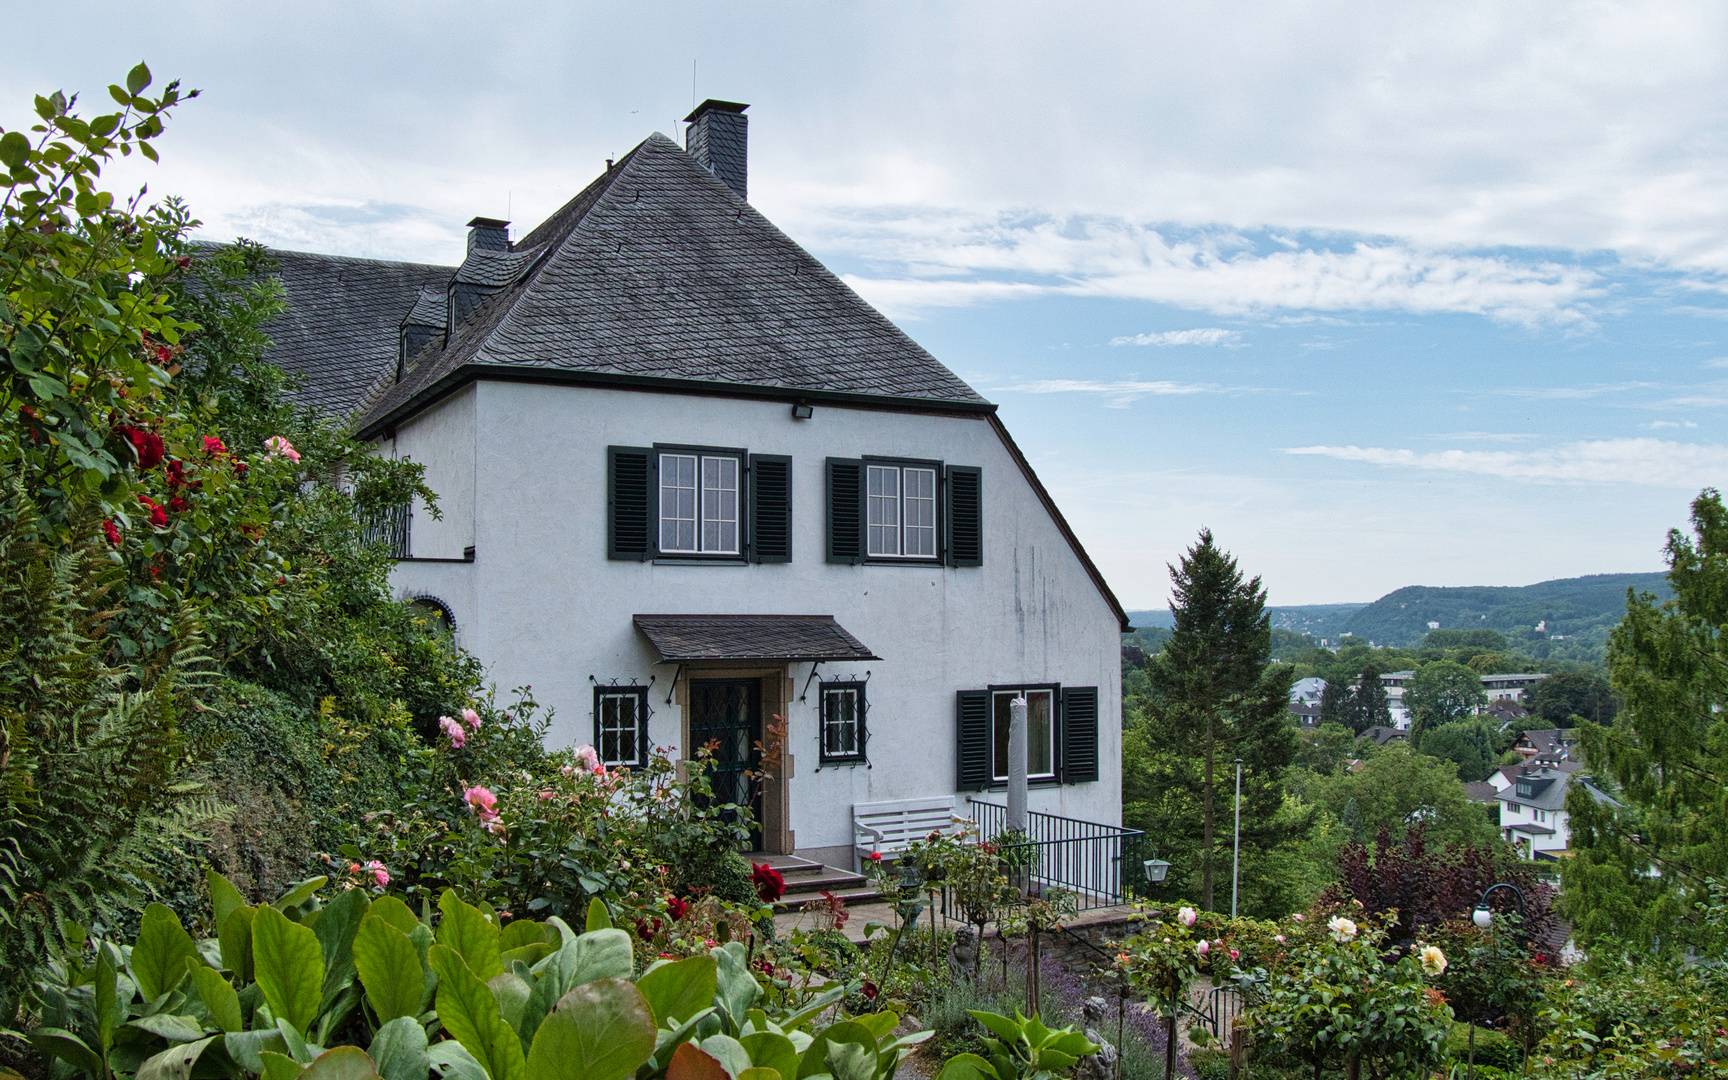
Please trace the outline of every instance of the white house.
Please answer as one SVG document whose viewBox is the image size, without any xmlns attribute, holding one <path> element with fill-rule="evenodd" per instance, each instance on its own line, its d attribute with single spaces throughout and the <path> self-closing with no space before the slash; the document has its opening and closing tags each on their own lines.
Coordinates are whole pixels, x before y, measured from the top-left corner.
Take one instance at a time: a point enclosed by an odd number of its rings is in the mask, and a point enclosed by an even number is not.
<svg viewBox="0 0 1728 1080">
<path fill-rule="evenodd" d="M 1467 785 L 1473 799 L 1498 805 L 1498 821 L 1504 837 L 1531 858 L 1555 859 L 1568 850 L 1570 840 L 1569 817 L 1565 807 L 1567 793 L 1573 784 L 1580 784 L 1597 801 L 1615 804 L 1584 772 L 1586 764 L 1577 756 L 1577 744 L 1570 731 L 1553 729 L 1525 731 L 1515 747 L 1524 759 L 1520 764 L 1504 766 L 1496 771 L 1484 782 Z"/>
<path fill-rule="evenodd" d="M 1120 823 L 1120 634 L 1129 628 L 1123 610 L 989 403 L 862 299 L 746 202 L 746 106 L 709 100 L 689 117 L 688 150 L 652 134 L 538 226 L 512 242 L 506 222 L 476 217 L 458 268 L 277 252 L 293 313 L 274 331 L 276 361 L 305 374 L 310 399 L 355 421 L 382 453 L 423 462 L 443 518 L 417 506 L 388 524 L 399 558 L 392 580 L 402 596 L 438 608 L 502 689 L 531 683 L 536 700 L 555 708 L 553 741 L 594 744 L 611 764 L 637 763 L 656 745 L 683 757 L 716 742 L 724 792 L 737 796 L 775 717 L 785 717 L 787 762 L 759 802 L 760 849 L 852 866 L 854 806 L 893 800 L 970 796 L 1006 783 L 1008 701 L 1024 693 L 1030 704 L 1031 809 L 1109 825 Z"/>
</svg>

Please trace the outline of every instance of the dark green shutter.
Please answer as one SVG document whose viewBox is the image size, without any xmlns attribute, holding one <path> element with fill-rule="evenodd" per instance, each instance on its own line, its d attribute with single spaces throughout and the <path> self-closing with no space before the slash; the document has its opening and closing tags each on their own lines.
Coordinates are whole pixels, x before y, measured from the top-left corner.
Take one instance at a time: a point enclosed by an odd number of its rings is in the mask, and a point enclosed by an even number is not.
<svg viewBox="0 0 1728 1080">
<path fill-rule="evenodd" d="M 792 561 L 792 481 L 791 458 L 785 455 L 752 455 L 749 460 L 750 486 L 749 532 L 751 560 L 757 563 L 784 563 Z"/>
<path fill-rule="evenodd" d="M 653 512 L 654 453 L 650 448 L 608 447 L 608 534 L 607 555 L 609 559 L 642 561 L 653 557 L 655 550 L 654 532 L 658 517 Z"/>
<path fill-rule="evenodd" d="M 1062 690 L 1062 778 L 1065 783 L 1091 782 L 1099 779 L 1098 691 L 1096 687 L 1070 687 Z"/>
<path fill-rule="evenodd" d="M 828 509 L 827 532 L 827 561 L 831 563 L 856 564 L 863 562 L 866 556 L 865 535 L 866 510 L 865 503 L 864 465 L 861 460 L 830 458 L 826 460 Z"/>
<path fill-rule="evenodd" d="M 986 690 L 958 691 L 956 709 L 957 755 L 956 785 L 958 790 L 983 790 L 993 783 L 993 723 L 990 692 Z"/>
<path fill-rule="evenodd" d="M 958 567 L 974 567 L 982 565 L 982 545 L 981 468 L 949 465 L 946 470 L 947 482 L 947 527 L 945 531 L 948 547 L 948 565 Z"/>
</svg>

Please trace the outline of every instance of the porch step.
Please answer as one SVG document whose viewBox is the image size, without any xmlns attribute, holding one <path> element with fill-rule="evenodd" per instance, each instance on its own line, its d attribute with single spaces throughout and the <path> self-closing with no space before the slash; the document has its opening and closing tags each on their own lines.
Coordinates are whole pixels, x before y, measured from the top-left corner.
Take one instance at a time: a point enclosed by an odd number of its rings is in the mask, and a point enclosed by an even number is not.
<svg viewBox="0 0 1728 1080">
<path fill-rule="evenodd" d="M 795 856 L 755 854 L 745 856 L 751 863 L 766 863 L 781 873 L 787 887 L 779 903 L 787 910 L 799 910 L 812 903 L 824 901 L 821 892 L 826 891 L 842 899 L 850 906 L 880 900 L 880 894 L 862 875 Z"/>
</svg>

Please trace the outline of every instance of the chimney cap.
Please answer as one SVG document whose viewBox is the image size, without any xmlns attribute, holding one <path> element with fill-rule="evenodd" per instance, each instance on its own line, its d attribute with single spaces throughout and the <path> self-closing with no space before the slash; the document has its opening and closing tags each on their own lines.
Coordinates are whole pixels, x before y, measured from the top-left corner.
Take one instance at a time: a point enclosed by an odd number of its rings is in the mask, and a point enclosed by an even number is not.
<svg viewBox="0 0 1728 1080">
<path fill-rule="evenodd" d="M 693 122 L 704 113 L 712 111 L 735 113 L 741 113 L 751 106 L 747 104 L 713 99 L 707 99 L 684 119 L 684 122 Z"/>
<path fill-rule="evenodd" d="M 502 229 L 509 225 L 510 221 L 478 216 L 467 223 L 467 227 L 473 228 L 477 227 L 484 228 Z"/>
</svg>

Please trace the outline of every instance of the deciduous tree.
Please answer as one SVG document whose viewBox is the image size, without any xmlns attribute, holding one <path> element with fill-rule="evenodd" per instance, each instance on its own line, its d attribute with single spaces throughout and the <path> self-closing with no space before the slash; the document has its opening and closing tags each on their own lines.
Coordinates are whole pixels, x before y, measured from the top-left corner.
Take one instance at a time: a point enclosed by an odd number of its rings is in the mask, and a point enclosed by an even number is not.
<svg viewBox="0 0 1728 1080">
<path fill-rule="evenodd" d="M 1411 714 L 1411 740 L 1419 745 L 1425 731 L 1475 715 L 1488 702 L 1479 673 L 1464 665 L 1442 660 L 1425 664 L 1416 670 L 1405 689 L 1404 701 Z"/>
</svg>

